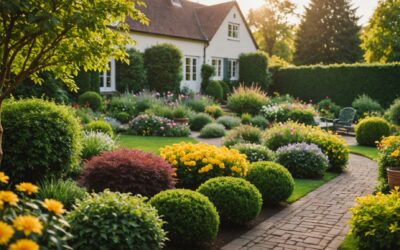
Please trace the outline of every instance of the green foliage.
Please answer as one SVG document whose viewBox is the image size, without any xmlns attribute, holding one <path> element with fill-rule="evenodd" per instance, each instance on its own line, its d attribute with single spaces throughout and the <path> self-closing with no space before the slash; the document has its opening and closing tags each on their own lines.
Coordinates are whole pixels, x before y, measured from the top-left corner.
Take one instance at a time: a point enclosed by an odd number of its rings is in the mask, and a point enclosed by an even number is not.
<svg viewBox="0 0 400 250">
<path fill-rule="evenodd" d="M 197 99 L 191 99 L 185 102 L 186 105 L 190 108 L 196 112 L 205 112 L 205 108 L 208 106 L 214 105 L 215 104 L 214 101 L 207 97 L 203 96 L 201 98 Z"/>
<path fill-rule="evenodd" d="M 203 138 L 219 138 L 225 136 L 225 130 L 223 125 L 216 123 L 211 123 L 206 125 L 201 129 L 200 133 L 200 137 Z"/>
<path fill-rule="evenodd" d="M 386 195 L 379 193 L 375 196 L 369 195 L 365 197 L 361 197 L 357 199 L 357 205 L 351 209 L 352 215 L 351 222 L 351 232 L 356 240 L 358 249 L 400 249 L 400 229 L 398 224 L 400 220 L 400 194 L 398 190 L 393 190 L 391 193 Z"/>
<path fill-rule="evenodd" d="M 155 115 L 155 116 L 167 118 L 172 120 L 173 118 L 174 120 L 174 109 L 167 105 L 158 104 L 154 104 L 150 109 L 147 109 L 145 113 L 151 115 Z"/>
<path fill-rule="evenodd" d="M 247 113 L 243 113 L 241 116 L 241 122 L 244 124 L 250 124 L 252 118 L 253 118 L 251 114 Z"/>
<path fill-rule="evenodd" d="M 173 119 L 184 118 L 188 118 L 191 112 L 191 110 L 184 106 L 180 105 L 178 106 L 173 108 L 172 113 Z"/>
<path fill-rule="evenodd" d="M 356 134 L 357 143 L 362 146 L 376 146 L 376 142 L 381 140 L 384 137 L 389 136 L 391 132 L 390 129 L 390 125 L 385 119 L 378 117 L 367 117 L 359 122 L 355 128 Z"/>
<path fill-rule="evenodd" d="M 231 177 L 218 177 L 209 180 L 202 184 L 197 190 L 200 193 L 208 197 L 212 203 L 216 206 L 222 224 L 233 225 L 241 225 L 245 224 L 256 217 L 260 213 L 262 205 L 262 196 L 256 187 L 244 179 Z"/>
<path fill-rule="evenodd" d="M 364 94 L 359 96 L 352 102 L 352 107 L 357 110 L 357 119 L 365 118 L 365 117 L 373 115 L 380 115 L 383 111 L 383 109 L 379 103 L 375 100 Z"/>
<path fill-rule="evenodd" d="M 237 127 L 227 133 L 223 140 L 223 145 L 229 147 L 235 145 L 239 143 L 248 143 L 261 144 L 262 140 L 262 132 L 259 128 L 253 127 L 249 125 L 243 125 L 238 127 Z"/>
<path fill-rule="evenodd" d="M 147 250 L 162 249 L 166 240 L 166 234 L 162 228 L 164 224 L 153 207 L 147 203 L 145 198 L 135 197 L 128 194 L 113 193 L 108 191 L 101 193 L 88 195 L 85 199 L 78 201 L 75 208 L 68 214 L 67 218 L 71 225 L 71 230 L 74 237 L 72 241 L 74 249 L 91 250 L 97 249 L 101 250 L 118 249 L 122 250 L 129 249 L 142 249 Z"/>
<path fill-rule="evenodd" d="M 232 85 L 231 85 L 225 81 L 220 81 L 220 84 L 223 90 L 223 100 L 226 100 L 228 96 L 229 96 L 232 91 Z"/>
<path fill-rule="evenodd" d="M 14 181 L 31 181 L 36 182 L 42 178 L 52 176 L 58 178 L 68 173 L 72 167 L 78 164 L 81 147 L 81 130 L 79 121 L 75 116 L 72 110 L 68 107 L 39 99 L 24 99 L 19 101 L 13 100 L 9 100 L 3 104 L 1 116 L 4 131 L 3 144 L 4 156 L 1 167 Z"/>
<path fill-rule="evenodd" d="M 315 125 L 314 116 L 314 112 L 310 110 L 306 109 L 294 109 L 289 111 L 288 116 L 289 120 L 308 125 Z"/>
<path fill-rule="evenodd" d="M 86 195 L 86 190 L 83 188 L 78 186 L 75 181 L 71 180 L 72 179 L 62 180 L 50 179 L 46 179 L 40 183 L 39 187 L 39 191 L 37 195 L 39 199 L 43 200 L 46 199 L 54 199 L 62 202 L 66 209 L 71 210 L 77 199 L 83 199 Z"/>
<path fill-rule="evenodd" d="M 134 49 L 128 49 L 127 51 L 129 64 L 123 62 L 117 61 L 116 64 L 116 74 L 117 90 L 122 93 L 128 92 L 131 93 L 136 93 L 148 88 L 147 84 L 146 71 L 144 67 L 143 55 L 139 52 Z"/>
<path fill-rule="evenodd" d="M 331 65 L 325 66 L 319 65 L 282 68 L 277 71 L 274 76 L 274 83 L 272 87 L 272 92 L 287 93 L 303 100 L 311 100 L 315 103 L 329 96 L 331 100 L 341 106 L 349 106 L 356 97 L 361 93 L 368 95 L 384 106 L 389 106 L 392 101 L 397 98 L 400 91 L 400 86 L 397 81 L 400 77 L 400 64 L 354 64 L 350 65 L 343 64 L 339 65 Z"/>
<path fill-rule="evenodd" d="M 113 134 L 113 130 L 110 124 L 107 122 L 103 120 L 96 120 L 98 121 L 93 121 L 87 124 L 84 128 L 85 131 L 89 131 L 100 132 L 104 133 L 112 137 L 114 133 Z"/>
<path fill-rule="evenodd" d="M 339 115 L 341 108 L 341 107 L 334 102 L 329 98 L 324 98 L 326 99 L 322 99 L 318 104 L 318 110 L 320 113 L 321 117 L 330 119 L 337 118 Z"/>
<path fill-rule="evenodd" d="M 245 154 L 247 156 L 247 160 L 251 163 L 253 162 L 264 161 L 272 161 L 275 159 L 275 155 L 273 151 L 270 150 L 266 147 L 261 145 L 253 144 L 248 144 L 245 143 L 241 144 L 237 144 L 232 147 L 232 149 L 234 149 L 238 150 L 241 154 Z"/>
<path fill-rule="evenodd" d="M 389 108 L 387 112 L 388 116 L 390 120 L 390 121 L 399 126 L 400 126 L 400 98 L 397 98 Z"/>
<path fill-rule="evenodd" d="M 223 89 L 220 83 L 220 81 L 210 81 L 208 85 L 205 90 L 205 94 L 213 98 L 218 101 L 222 101 L 223 99 L 224 94 Z"/>
<path fill-rule="evenodd" d="M 182 77 L 181 71 L 182 61 L 182 55 L 179 49 L 173 45 L 169 44 L 159 44 L 151 47 L 145 50 L 144 55 L 144 64 L 147 71 L 147 77 L 148 83 L 150 90 L 155 91 L 162 93 L 166 93 L 168 91 L 174 92 L 178 92 L 180 88 L 180 84 Z"/>
<path fill-rule="evenodd" d="M 117 146 L 116 142 L 115 142 L 111 136 L 102 132 L 94 131 L 90 131 L 83 134 L 82 143 L 82 147 L 83 145 L 81 156 L 83 161 L 84 160 L 88 160 L 94 156 L 98 155 L 106 151 L 110 151 L 114 150 Z"/>
<path fill-rule="evenodd" d="M 190 129 L 195 131 L 199 131 L 206 125 L 213 122 L 213 118 L 209 115 L 205 113 L 198 113 L 191 117 L 190 116 L 189 126 L 190 124 Z"/>
<path fill-rule="evenodd" d="M 210 82 L 210 78 L 215 74 L 215 70 L 214 66 L 207 64 L 203 64 L 201 68 L 201 76 L 202 80 L 201 85 L 201 90 L 202 92 L 205 91 L 208 86 Z"/>
<path fill-rule="evenodd" d="M 177 137 L 185 137 L 190 135 L 190 131 L 188 126 L 174 123 L 172 120 L 165 118 L 152 115 L 139 115 L 129 122 L 129 130 L 130 134 L 136 135 L 147 136 L 156 136 Z"/>
<path fill-rule="evenodd" d="M 227 129 L 231 129 L 237 127 L 241 125 L 241 119 L 237 117 L 231 116 L 222 116 L 218 118 L 216 122 L 222 124 Z"/>
<path fill-rule="evenodd" d="M 219 216 L 215 207 L 207 197 L 197 192 L 181 189 L 177 189 L 175 190 L 169 190 L 159 193 L 150 200 L 150 204 L 155 207 L 166 222 L 164 227 L 168 237 L 173 243 L 194 246 L 213 240 L 217 235 L 219 226 Z"/>
<path fill-rule="evenodd" d="M 390 137 L 383 138 L 379 145 L 378 172 L 378 180 L 379 182 L 377 188 L 379 191 L 386 192 L 390 189 L 388 183 L 387 168 L 400 168 L 400 159 L 399 155 L 400 149 L 400 136 L 388 136 Z"/>
<path fill-rule="evenodd" d="M 251 118 L 250 120 L 250 124 L 255 127 L 257 127 L 261 129 L 266 129 L 269 123 L 267 119 L 260 115 L 258 115 L 256 116 Z"/>
<path fill-rule="evenodd" d="M 397 1 L 379 1 L 378 5 L 369 21 L 369 23 L 362 33 L 361 38 L 362 42 L 361 46 L 364 51 L 364 59 L 368 62 L 378 62 L 383 63 L 399 61 L 400 55 L 398 49 L 400 45 L 400 41 L 397 39 L 400 28 L 397 24 L 400 13 L 400 3 Z"/>
<path fill-rule="evenodd" d="M 224 112 L 221 107 L 222 106 L 216 105 L 210 105 L 212 106 L 208 106 L 205 108 L 205 112 L 212 116 L 212 117 L 217 118 L 218 118 L 224 114 Z"/>
<path fill-rule="evenodd" d="M 227 103 L 228 108 L 235 112 L 239 114 L 247 113 L 255 115 L 259 113 L 263 105 L 267 104 L 268 99 L 265 93 L 258 87 L 246 87 L 241 85 L 237 88 L 234 91 L 228 98 Z"/>
<path fill-rule="evenodd" d="M 79 87 L 77 94 L 80 95 L 88 91 L 100 92 L 100 85 L 99 72 L 93 71 L 88 71 L 80 70 L 78 74 L 75 78 L 76 85 Z"/>
<path fill-rule="evenodd" d="M 77 118 L 79 118 L 81 123 L 83 124 L 87 124 L 94 120 L 95 118 L 93 111 L 89 108 L 84 108 L 80 107 L 75 109 L 74 108 L 74 113 Z"/>
<path fill-rule="evenodd" d="M 356 11 L 349 0 L 311 0 L 306 10 L 301 23 L 297 32 L 296 45 L 296 51 L 294 60 L 296 64 L 308 65 L 321 63 L 325 64 L 342 63 L 353 63 L 358 61 L 362 58 L 362 54 L 360 44 L 359 32 L 361 28 L 357 23 L 359 19 L 356 15 Z"/>
<path fill-rule="evenodd" d="M 94 111 L 98 111 L 101 110 L 102 106 L 103 99 L 102 98 L 97 92 L 91 91 L 89 91 L 84 93 L 78 97 L 78 102 L 81 106 L 90 108 Z"/>
<path fill-rule="evenodd" d="M 262 161 L 264 162 L 258 162 L 252 163 L 246 178 L 249 182 L 256 186 L 262 195 L 265 204 L 275 204 L 286 200 L 292 193 L 294 189 L 294 180 L 289 171 L 282 166 L 276 163 L 272 162 Z"/>
<path fill-rule="evenodd" d="M 268 57 L 265 53 L 261 52 L 255 52 L 253 53 L 241 54 L 239 57 L 239 82 L 243 83 L 246 86 L 252 86 L 253 84 L 259 86 L 264 90 L 267 90 L 270 83 L 270 79 L 269 79 L 267 67 L 268 67 Z"/>
<path fill-rule="evenodd" d="M 110 101 L 107 104 L 106 108 L 107 112 L 110 116 L 115 118 L 121 122 L 124 123 L 132 118 L 137 114 L 135 104 L 136 106 L 136 102 L 134 96 L 130 94 L 124 94 L 124 95 L 112 97 Z M 129 118 L 125 115 L 126 114 L 128 114 Z M 122 116 L 121 113 L 125 113 Z"/>
</svg>

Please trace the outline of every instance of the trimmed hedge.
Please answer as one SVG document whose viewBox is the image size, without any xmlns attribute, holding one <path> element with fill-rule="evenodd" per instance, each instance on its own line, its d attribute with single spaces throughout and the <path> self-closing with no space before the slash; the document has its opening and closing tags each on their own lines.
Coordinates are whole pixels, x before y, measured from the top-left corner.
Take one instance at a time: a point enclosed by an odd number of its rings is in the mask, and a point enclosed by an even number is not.
<svg viewBox="0 0 400 250">
<path fill-rule="evenodd" d="M 253 53 L 247 53 L 239 55 L 239 75 L 240 77 L 239 82 L 244 84 L 247 86 L 251 86 L 255 84 L 259 86 L 265 91 L 270 83 L 270 79 L 267 68 L 268 66 L 268 57 L 265 53 L 261 52 L 255 52 Z"/>
<path fill-rule="evenodd" d="M 344 64 L 332 65 L 325 66 L 319 65 L 281 68 L 277 70 L 273 77 L 274 83 L 268 92 L 278 92 L 283 94 L 287 93 L 303 100 L 311 100 L 317 102 L 329 96 L 333 101 L 342 106 L 350 106 L 353 100 L 360 94 L 365 94 L 376 100 L 387 108 L 394 99 L 400 95 L 400 86 L 399 82 L 400 76 L 400 64 L 354 64 L 350 65 Z"/>
</svg>

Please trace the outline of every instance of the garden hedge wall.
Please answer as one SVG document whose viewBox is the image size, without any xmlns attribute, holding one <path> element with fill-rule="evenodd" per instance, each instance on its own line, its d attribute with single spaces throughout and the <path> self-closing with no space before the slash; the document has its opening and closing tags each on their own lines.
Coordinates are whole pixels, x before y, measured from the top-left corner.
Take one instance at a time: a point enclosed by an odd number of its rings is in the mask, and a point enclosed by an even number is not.
<svg viewBox="0 0 400 250">
<path fill-rule="evenodd" d="M 329 96 L 337 104 L 344 106 L 350 106 L 355 97 L 361 94 L 366 94 L 375 99 L 387 108 L 395 98 L 400 96 L 400 64 L 354 64 L 350 65 L 342 64 L 340 65 L 329 65 L 325 66 L 319 65 L 310 66 L 290 67 L 277 69 L 273 77 L 273 84 L 270 88 L 270 92 L 278 92 L 282 94 L 289 94 L 306 101 L 311 100 L 315 103 Z"/>
</svg>

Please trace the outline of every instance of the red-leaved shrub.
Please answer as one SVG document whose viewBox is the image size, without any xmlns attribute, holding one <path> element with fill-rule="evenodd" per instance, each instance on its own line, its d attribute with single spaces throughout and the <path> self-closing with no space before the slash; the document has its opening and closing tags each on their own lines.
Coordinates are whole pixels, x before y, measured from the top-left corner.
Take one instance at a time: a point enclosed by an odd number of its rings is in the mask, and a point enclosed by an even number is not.
<svg viewBox="0 0 400 250">
<path fill-rule="evenodd" d="M 116 192 L 139 194 L 146 196 L 152 196 L 164 190 L 175 188 L 174 170 L 169 163 L 158 156 L 151 153 L 146 153 L 139 150 L 120 149 L 118 150 L 104 153 L 94 157 L 87 161 L 80 177 L 80 183 L 90 191 L 100 192 L 106 189 Z"/>
</svg>

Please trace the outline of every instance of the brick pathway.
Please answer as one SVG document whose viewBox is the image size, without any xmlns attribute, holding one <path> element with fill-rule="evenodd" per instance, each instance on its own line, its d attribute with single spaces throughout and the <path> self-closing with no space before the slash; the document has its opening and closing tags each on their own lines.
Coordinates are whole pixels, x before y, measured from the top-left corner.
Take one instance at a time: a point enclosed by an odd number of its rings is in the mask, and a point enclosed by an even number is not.
<svg viewBox="0 0 400 250">
<path fill-rule="evenodd" d="M 377 168 L 376 163 L 363 157 L 351 154 L 348 170 L 344 173 L 328 183 L 322 186 L 267 220 L 263 222 L 245 234 L 231 242 L 222 248 L 223 250 L 244 249 L 251 249 L 255 250 L 268 249 L 325 249 L 332 250 L 338 248 L 349 230 L 347 223 L 350 217 L 348 210 L 354 205 L 354 198 L 365 195 L 373 192 L 376 183 L 377 173 Z"/>
</svg>

